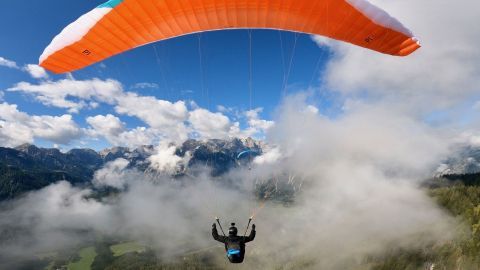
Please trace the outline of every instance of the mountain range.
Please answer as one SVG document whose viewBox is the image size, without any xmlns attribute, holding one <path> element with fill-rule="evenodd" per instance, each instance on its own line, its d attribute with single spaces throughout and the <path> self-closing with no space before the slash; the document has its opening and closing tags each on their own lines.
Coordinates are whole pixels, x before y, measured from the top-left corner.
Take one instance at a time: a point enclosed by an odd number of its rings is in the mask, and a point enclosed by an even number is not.
<svg viewBox="0 0 480 270">
<path fill-rule="evenodd" d="M 98 152 L 91 149 L 74 149 L 64 152 L 54 148 L 42 148 L 29 144 L 25 144 L 14 148 L 6 148 L 0 147 L 0 201 L 14 198 L 28 191 L 39 189 L 53 183 L 64 180 L 76 185 L 88 185 L 91 181 L 95 172 L 109 162 L 122 158 L 129 161 L 129 167 L 143 171 L 150 167 L 149 157 L 156 153 L 155 147 L 150 145 L 131 149 L 123 147 L 115 147 Z M 188 156 L 188 163 L 174 174 L 181 175 L 188 169 L 203 166 L 210 167 L 212 176 L 222 175 L 232 168 L 238 166 L 237 154 L 248 149 L 254 150 L 257 155 L 263 152 L 264 144 L 250 138 L 245 139 L 217 140 L 198 141 L 194 140 L 188 140 L 181 145 L 176 147 L 175 154 L 180 157 Z"/>
<path fill-rule="evenodd" d="M 14 198 L 26 192 L 39 189 L 56 182 L 64 180 L 76 185 L 90 185 L 95 172 L 109 162 L 122 158 L 129 162 L 129 167 L 144 171 L 150 168 L 151 162 L 149 158 L 157 153 L 157 149 L 150 145 L 143 146 L 133 149 L 122 147 L 109 148 L 98 152 L 91 149 L 74 149 L 64 152 L 54 148 L 42 148 L 29 144 L 25 144 L 14 148 L 6 148 L 0 147 L 0 201 Z M 262 142 L 247 138 L 247 139 L 213 140 L 200 141 L 191 139 L 186 141 L 181 145 L 175 147 L 175 154 L 188 162 L 178 169 L 172 176 L 180 176 L 198 167 L 209 167 L 213 176 L 219 176 L 240 165 L 237 154 L 248 149 L 253 150 L 256 156 L 264 152 L 267 146 Z M 480 149 L 473 147 L 462 147 L 456 155 L 448 158 L 438 167 L 434 177 L 452 180 L 458 178 L 473 177 L 480 173 Z"/>
</svg>

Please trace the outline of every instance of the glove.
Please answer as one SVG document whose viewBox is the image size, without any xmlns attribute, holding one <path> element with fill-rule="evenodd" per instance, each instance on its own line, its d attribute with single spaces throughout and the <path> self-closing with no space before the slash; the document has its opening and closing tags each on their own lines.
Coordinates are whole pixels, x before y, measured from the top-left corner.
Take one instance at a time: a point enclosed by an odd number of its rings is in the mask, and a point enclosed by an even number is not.
<svg viewBox="0 0 480 270">
<path fill-rule="evenodd" d="M 255 230 L 256 227 L 254 223 L 252 226 L 252 230 Z"/>
<path fill-rule="evenodd" d="M 214 224 L 216 223 L 212 224 L 212 229 L 216 229 L 216 224 Z"/>
</svg>

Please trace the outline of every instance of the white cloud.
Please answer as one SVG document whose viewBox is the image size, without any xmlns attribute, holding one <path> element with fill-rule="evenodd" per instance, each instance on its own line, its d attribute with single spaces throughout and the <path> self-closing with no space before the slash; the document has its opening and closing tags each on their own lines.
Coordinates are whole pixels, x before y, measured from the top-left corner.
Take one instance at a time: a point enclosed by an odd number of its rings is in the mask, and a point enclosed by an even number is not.
<svg viewBox="0 0 480 270">
<path fill-rule="evenodd" d="M 215 113 L 199 107 L 192 101 L 190 105 L 190 111 L 184 101 L 172 102 L 158 99 L 152 96 L 142 96 L 136 93 L 124 91 L 120 82 L 111 79 L 107 80 L 94 79 L 81 81 L 71 78 L 57 81 L 44 81 L 34 84 L 27 82 L 21 82 L 6 90 L 12 92 L 20 92 L 32 95 L 40 102 L 46 105 L 67 109 L 70 113 L 76 113 L 85 108 L 98 108 L 101 103 L 112 105 L 118 114 L 136 117 L 149 126 L 145 127 L 138 127 L 129 131 L 117 116 L 113 115 L 90 117 L 88 121 L 93 129 L 88 133 L 96 137 L 103 137 L 113 144 L 117 145 L 131 145 L 148 144 L 163 139 L 175 142 L 181 142 L 192 136 L 199 139 L 222 138 L 237 136 L 241 137 L 256 136 L 262 137 L 265 132 L 272 126 L 273 122 L 260 119 L 259 114 L 262 110 L 261 108 L 244 113 L 241 117 L 247 122 L 247 130 L 241 130 L 239 122 L 231 122 L 229 118 L 220 112 Z"/>
<path fill-rule="evenodd" d="M 189 119 L 188 119 L 193 128 L 194 132 L 198 134 L 200 138 L 206 139 L 217 138 L 228 138 L 232 125 L 228 117 L 220 113 L 214 113 L 204 109 L 195 109 L 194 111 L 190 112 Z"/>
<path fill-rule="evenodd" d="M 306 112 L 307 111 L 313 114 L 317 114 L 319 113 L 319 109 L 316 107 L 312 105 L 308 105 L 306 108 Z"/>
<path fill-rule="evenodd" d="M 95 109 L 99 107 L 101 105 L 97 102 L 91 101 L 93 102 L 89 102 L 88 105 L 90 108 Z"/>
<path fill-rule="evenodd" d="M 19 68 L 16 62 L 6 59 L 2 57 L 0 57 L 0 66 L 3 66 L 8 68 L 19 69 Z"/>
<path fill-rule="evenodd" d="M 234 109 L 229 107 L 226 107 L 222 105 L 217 105 L 217 110 L 220 112 L 225 114 L 234 112 Z"/>
<path fill-rule="evenodd" d="M 93 182 L 94 185 L 98 187 L 112 187 L 120 189 L 124 188 L 127 183 L 128 176 L 127 178 L 126 176 L 129 172 L 126 170 L 130 161 L 120 158 L 106 164 L 105 167 L 95 172 Z"/>
<path fill-rule="evenodd" d="M 62 144 L 67 144 L 71 141 L 78 138 L 82 135 L 82 131 L 73 120 L 71 115 L 64 115 L 60 116 L 32 116 L 29 125 L 33 128 L 34 136 L 54 142 Z"/>
<path fill-rule="evenodd" d="M 2 91 L 0 91 L 0 101 L 3 101 L 4 96 L 4 92 Z"/>
<path fill-rule="evenodd" d="M 94 100 L 110 104 L 114 103 L 116 97 L 122 94 L 123 89 L 121 83 L 112 79 L 106 80 L 94 79 L 82 81 L 67 79 L 63 80 L 55 81 L 47 81 L 37 84 L 33 84 L 26 82 L 21 82 L 10 88 L 6 91 L 17 92 L 22 92 L 28 94 L 34 95 L 36 99 L 45 105 L 68 109 L 70 112 L 77 112 L 87 105 L 83 100 Z M 79 101 L 75 101 L 68 99 L 74 97 L 82 100 Z"/>
<path fill-rule="evenodd" d="M 156 147 L 156 153 L 148 158 L 150 163 L 150 167 L 156 171 L 166 173 L 170 175 L 178 171 L 180 166 L 183 159 L 175 154 L 176 150 L 176 145 L 169 145 L 166 143 L 162 143 Z"/>
<path fill-rule="evenodd" d="M 154 130 L 143 127 L 138 127 L 134 129 L 128 130 L 118 117 L 109 114 L 105 116 L 99 115 L 93 117 L 89 117 L 85 120 L 93 128 L 89 131 L 89 135 L 93 137 L 102 137 L 115 146 L 122 146 L 137 147 L 143 145 L 150 145 L 156 143 L 158 139 L 158 136 Z"/>
<path fill-rule="evenodd" d="M 452 142 L 456 147 L 461 149 L 466 146 L 470 146 L 472 147 L 479 148 L 480 146 L 480 135 L 478 131 L 477 132 L 469 130 L 464 130 L 466 131 L 461 132 L 457 137 L 453 138 Z"/>
<path fill-rule="evenodd" d="M 136 147 L 144 145 L 153 145 L 157 143 L 161 138 L 157 131 L 150 128 L 142 127 L 136 127 L 126 131 L 120 134 L 117 141 L 113 140 L 112 139 L 113 145 L 124 145 L 132 147 Z"/>
<path fill-rule="evenodd" d="M 239 122 L 231 122 L 229 118 L 221 113 L 214 113 L 202 108 L 197 108 L 189 112 L 184 103 L 180 101 L 176 103 L 171 103 L 167 101 L 158 100 L 153 97 L 142 97 L 132 93 L 128 93 L 120 98 L 118 98 L 120 102 L 116 109 L 118 113 L 137 117 L 148 124 L 148 127 L 138 127 L 134 129 L 127 129 L 119 117 L 109 114 L 104 116 L 100 115 L 87 118 L 87 123 L 92 127 L 89 130 L 89 135 L 95 137 L 103 137 L 112 144 L 118 146 L 135 146 L 155 144 L 163 140 L 170 142 L 180 143 L 190 137 L 202 140 L 205 139 L 224 139 L 232 137 L 248 137 L 253 135 L 262 134 L 271 127 L 273 122 L 259 119 L 258 114 L 260 109 L 246 113 L 249 127 L 245 130 L 241 130 Z M 184 116 L 188 113 L 188 117 Z"/>
<path fill-rule="evenodd" d="M 109 114 L 105 116 L 100 115 L 93 117 L 89 117 L 86 119 L 87 123 L 91 125 L 92 126 L 94 130 L 107 137 L 116 137 L 125 130 L 124 124 L 121 122 L 119 118 L 114 116 L 110 114 Z"/>
<path fill-rule="evenodd" d="M 45 69 L 35 64 L 28 64 L 22 67 L 18 66 L 19 65 L 15 62 L 2 57 L 0 57 L 0 66 L 4 66 L 5 67 L 24 71 L 30 74 L 33 78 L 38 79 L 44 79 L 48 78 L 48 75 Z"/>
<path fill-rule="evenodd" d="M 247 117 L 249 125 L 254 128 L 260 132 L 265 132 L 269 129 L 273 127 L 274 123 L 273 121 L 269 121 L 261 119 L 260 119 L 259 115 L 263 110 L 263 108 L 256 108 L 256 109 L 248 111 L 245 113 Z"/>
<path fill-rule="evenodd" d="M 137 83 L 131 87 L 134 89 L 158 89 L 159 87 L 160 86 L 156 83 L 143 82 L 141 83 Z"/>
<path fill-rule="evenodd" d="M 150 126 L 153 129 L 160 131 L 164 137 L 177 141 L 185 141 L 188 137 L 188 130 L 184 123 L 187 119 L 188 115 L 188 109 L 183 101 L 178 101 L 174 103 L 164 100 L 160 100 L 150 96 L 140 96 L 135 93 L 128 92 L 117 98 L 117 103 L 114 109 L 120 114 L 124 114 L 130 116 L 134 116 L 140 119 Z"/>
<path fill-rule="evenodd" d="M 269 164 L 273 164 L 277 162 L 282 156 L 282 154 L 279 148 L 280 147 L 275 147 L 271 149 L 264 153 L 260 156 L 255 157 L 254 161 L 252 161 L 256 164 L 260 165 Z"/>
<path fill-rule="evenodd" d="M 262 119 L 260 119 L 259 115 L 263 110 L 263 108 L 258 108 L 244 112 L 247 119 L 248 127 L 244 132 L 244 134 L 248 136 L 252 136 L 261 139 L 265 138 L 264 137 L 266 132 L 274 126 L 274 122 Z"/>
<path fill-rule="evenodd" d="M 117 104 L 115 108 L 118 113 L 125 114 L 131 116 L 135 116 L 142 120 L 146 123 L 155 128 L 163 128 L 161 127 L 176 125 L 186 120 L 188 113 L 188 109 L 183 101 L 179 101 L 174 103 L 164 100 L 160 100 L 150 96 L 140 96 L 135 93 L 129 92 L 117 98 Z"/>
<path fill-rule="evenodd" d="M 0 145 L 11 147 L 24 143 L 33 143 L 35 138 L 44 139 L 56 143 L 65 145 L 76 139 L 80 138 L 83 134 L 83 132 L 73 120 L 71 115 L 54 116 L 42 115 L 44 116 L 30 115 L 18 110 L 16 105 L 11 105 L 7 103 L 0 103 L 0 124 L 3 128 L 0 128 Z"/>
<path fill-rule="evenodd" d="M 49 77 L 46 71 L 46 70 L 39 66 L 34 64 L 27 64 L 23 69 L 30 74 L 33 78 L 40 79 L 45 79 Z"/>
<path fill-rule="evenodd" d="M 414 115 L 407 114 L 401 109 L 393 108 L 388 104 L 374 104 L 358 103 L 333 120 L 321 115 L 316 115 L 304 110 L 298 111 L 298 108 L 305 108 L 301 100 L 291 99 L 280 117 L 283 122 L 282 128 L 275 126 L 269 134 L 269 139 L 273 141 L 273 145 L 281 145 L 285 156 L 291 157 L 293 151 L 298 151 L 297 154 L 312 155 L 311 160 L 322 160 L 322 167 L 336 162 L 369 163 L 374 163 L 393 174 L 399 168 L 409 168 L 401 173 L 414 174 L 421 170 L 427 171 L 430 166 L 436 166 L 438 161 L 448 155 L 448 146 L 451 141 L 444 133 L 439 133 L 437 129 L 430 127 Z M 307 166 L 320 166 L 320 164 L 307 164 L 295 164 L 300 168 Z M 389 167 L 396 167 L 397 169 L 389 171 Z M 315 140 L 319 141 L 314 144 Z"/>
</svg>

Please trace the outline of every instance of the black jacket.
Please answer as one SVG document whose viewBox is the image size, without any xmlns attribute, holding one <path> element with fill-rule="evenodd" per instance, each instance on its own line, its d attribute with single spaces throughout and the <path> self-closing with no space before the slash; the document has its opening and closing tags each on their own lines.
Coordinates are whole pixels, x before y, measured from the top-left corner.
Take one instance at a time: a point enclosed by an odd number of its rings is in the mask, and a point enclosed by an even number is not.
<svg viewBox="0 0 480 270">
<path fill-rule="evenodd" d="M 216 227 L 212 227 L 212 235 L 215 240 L 225 244 L 225 249 L 227 252 L 231 249 L 239 249 L 241 253 L 237 256 L 228 256 L 230 262 L 235 263 L 242 263 L 244 259 L 245 253 L 245 244 L 254 240 L 256 233 L 254 229 L 251 230 L 250 235 L 245 237 L 243 236 L 223 236 L 218 234 Z"/>
</svg>

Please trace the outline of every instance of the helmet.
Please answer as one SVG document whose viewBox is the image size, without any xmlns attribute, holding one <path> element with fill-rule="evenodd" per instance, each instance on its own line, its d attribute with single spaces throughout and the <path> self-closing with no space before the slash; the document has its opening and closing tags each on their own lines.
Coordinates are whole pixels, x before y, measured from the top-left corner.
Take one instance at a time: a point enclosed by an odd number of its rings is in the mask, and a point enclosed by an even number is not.
<svg viewBox="0 0 480 270">
<path fill-rule="evenodd" d="M 237 228 L 235 227 L 235 223 L 231 223 L 231 227 L 229 229 L 229 235 L 232 236 L 236 236 L 238 232 Z"/>
</svg>

